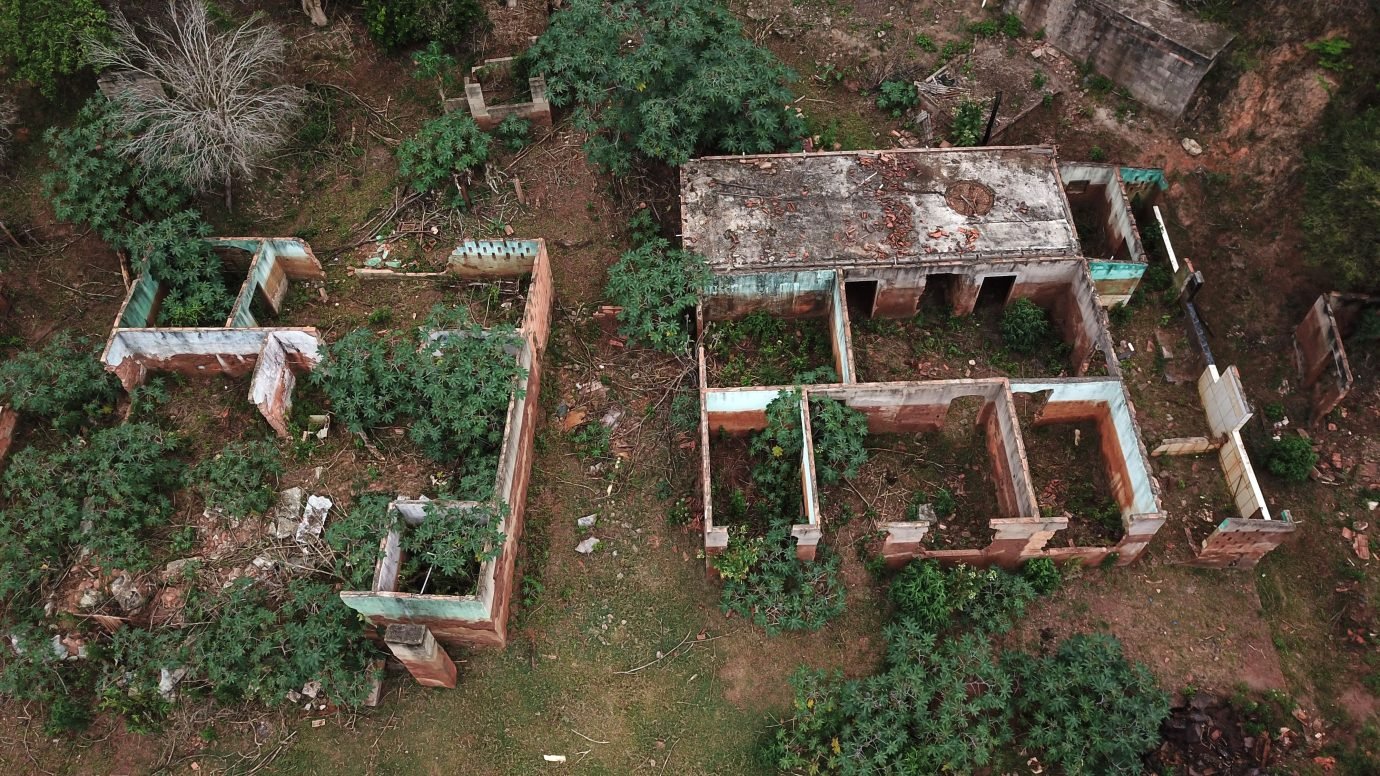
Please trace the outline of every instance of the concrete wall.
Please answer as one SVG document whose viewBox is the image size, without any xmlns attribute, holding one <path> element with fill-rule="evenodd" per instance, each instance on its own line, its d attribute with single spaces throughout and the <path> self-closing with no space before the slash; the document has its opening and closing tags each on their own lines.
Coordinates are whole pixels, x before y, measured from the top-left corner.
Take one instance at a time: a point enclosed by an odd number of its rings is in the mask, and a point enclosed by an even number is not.
<svg viewBox="0 0 1380 776">
<path fill-rule="evenodd" d="M 552 125 L 552 111 L 547 95 L 547 85 L 542 75 L 532 76 L 527 79 L 529 99 L 525 101 L 505 104 L 491 104 L 487 102 L 482 86 L 474 76 L 475 72 L 482 68 L 498 68 L 506 71 L 510 69 L 515 57 L 506 57 L 486 60 L 471 69 L 471 73 L 464 78 L 464 99 L 447 99 L 443 108 L 448 112 L 464 105 L 482 131 L 489 131 L 496 127 L 508 116 L 515 115 L 528 120 L 537 125 L 548 127 Z"/>
<path fill-rule="evenodd" d="M 1300 387 L 1311 390 L 1310 418 L 1315 425 L 1346 397 L 1354 383 L 1354 378 L 1345 349 L 1341 332 L 1331 300 L 1335 295 L 1324 294 L 1319 296 L 1296 329 L 1294 336 L 1295 361 L 1299 376 Z"/>
<path fill-rule="evenodd" d="M 544 241 L 539 240 L 466 243 L 451 260 L 491 262 L 500 267 L 500 274 L 511 274 L 514 267 L 525 263 L 532 276 L 520 331 L 522 346 L 516 357 L 526 372 L 526 380 L 510 399 L 496 476 L 496 497 L 509 506 L 503 529 L 505 540 L 499 556 L 481 567 L 481 581 L 475 596 L 438 596 L 397 593 L 379 589 L 368 591 L 341 591 L 341 599 L 377 627 L 403 623 L 427 625 L 439 643 L 447 646 L 504 647 L 507 641 L 507 628 L 519 543 L 524 523 L 527 491 L 529 487 L 545 345 L 549 337 L 550 307 L 554 293 Z M 416 504 L 404 501 L 394 504 L 404 519 L 416 519 Z M 390 547 L 385 538 L 380 564 L 389 557 Z"/>
<path fill-rule="evenodd" d="M 1197 87 L 1233 35 L 1219 26 L 1196 19 L 1174 3 L 1143 0 L 1004 0 L 1003 9 L 1020 17 L 1027 30 L 1043 30 L 1048 41 L 1077 61 L 1091 62 L 1093 69 L 1127 89 L 1134 98 L 1152 108 L 1176 117 L 1188 106 Z"/>
<path fill-rule="evenodd" d="M 257 297 L 275 314 L 279 312 L 292 280 L 325 280 L 325 273 L 309 245 L 298 238 L 217 237 L 205 240 L 213 246 L 235 248 L 249 252 L 252 256 L 245 280 L 238 293 L 226 326 L 239 328 L 259 326 L 250 308 Z"/>
<path fill-rule="evenodd" d="M 1079 229 L 1084 255 L 1088 259 L 1091 276 L 1105 307 L 1128 302 L 1145 270 L 1146 255 L 1123 177 L 1123 168 L 1112 165 L 1076 162 L 1061 162 L 1060 175 L 1074 218 L 1075 228 Z M 1158 185 L 1148 178 L 1140 185 L 1150 191 L 1159 192 Z"/>
</svg>

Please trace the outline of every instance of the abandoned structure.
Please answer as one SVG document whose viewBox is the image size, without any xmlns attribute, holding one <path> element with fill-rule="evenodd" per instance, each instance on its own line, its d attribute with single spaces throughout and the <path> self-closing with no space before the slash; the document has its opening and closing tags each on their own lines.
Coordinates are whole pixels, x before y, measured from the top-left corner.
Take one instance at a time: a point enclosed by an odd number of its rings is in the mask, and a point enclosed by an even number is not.
<svg viewBox="0 0 1380 776">
<path fill-rule="evenodd" d="M 541 240 L 467 241 L 450 255 L 446 273 L 368 272 L 371 282 L 389 282 L 385 278 L 436 278 L 448 275 L 479 279 L 526 276 L 530 280 L 517 334 L 521 344 L 512 355 L 526 372 L 525 382 L 510 397 L 496 476 L 495 499 L 506 507 L 502 528 L 504 543 L 497 557 L 481 565 L 478 587 L 472 595 L 436 595 L 399 592 L 400 551 L 397 529 L 382 540 L 371 590 L 341 592 L 341 600 L 381 629 L 394 624 L 424 626 L 429 633 L 400 636 L 394 652 L 421 677 L 428 667 L 407 662 L 412 658 L 449 660 L 430 645 L 504 646 L 518 540 L 521 535 L 543 355 L 547 339 L 553 290 L 545 245 Z M 146 275 L 135 278 L 102 354 L 103 364 L 119 377 L 127 390 L 144 382 L 151 373 L 174 372 L 190 376 L 220 374 L 236 378 L 253 374 L 249 398 L 278 433 L 286 438 L 296 377 L 319 364 L 322 339 L 314 328 L 260 326 L 258 316 L 278 313 L 293 281 L 325 279 L 320 265 L 306 242 L 290 238 L 210 238 L 231 270 L 244 273 L 244 280 L 228 319 L 220 327 L 178 328 L 155 326 L 164 292 L 156 278 Z M 389 507 L 405 524 L 423 520 L 425 498 L 398 498 Z M 446 332 L 431 332 L 432 339 L 446 336 Z"/>
<path fill-rule="evenodd" d="M 1049 147 L 1007 147 L 903 150 L 704 158 L 682 167 L 682 232 L 685 246 L 706 256 L 714 275 L 697 311 L 701 397 L 701 487 L 706 556 L 725 550 L 729 526 L 715 522 L 714 496 L 725 472 L 712 463 L 718 446 L 766 427 L 766 407 L 791 385 L 726 385 L 709 370 L 705 335 L 717 321 L 734 321 L 759 312 L 796 320 L 816 319 L 827 340 L 834 382 L 802 387 L 802 513 L 792 529 L 799 558 L 812 559 L 823 532 L 809 401 L 830 397 L 864 414 L 869 434 L 926 435 L 960 423 L 959 433 L 980 437 L 994 499 L 988 513 L 965 516 L 982 524 L 979 538 L 966 543 L 932 515 L 883 520 L 882 556 L 890 566 L 918 557 L 1012 567 L 1034 556 L 1094 563 L 1135 561 L 1166 519 L 1108 328 L 1106 307 L 1129 300 L 1147 266 L 1137 219 L 1149 217 L 1165 181 L 1158 170 L 1059 162 Z M 1043 372 L 972 377 L 972 359 L 951 379 L 880 380 L 860 371 L 854 339 L 869 321 L 908 320 L 927 307 L 945 308 L 951 321 L 1021 299 L 1029 299 L 1047 313 L 1067 358 L 1053 378 Z M 1041 508 L 1042 495 L 1065 484 L 1034 482 L 1027 450 L 1030 435 L 1063 424 L 1075 442 L 1087 433 L 1094 473 L 1114 502 L 1116 529 L 1090 545 L 1070 539 L 1093 515 Z M 976 396 L 977 411 L 957 418 L 951 408 Z M 1241 515 L 1256 524 L 1268 521 L 1268 514 L 1243 506 Z M 1223 436 L 1239 430 L 1240 413 L 1223 419 Z"/>
<path fill-rule="evenodd" d="M 1135 100 L 1177 118 L 1187 108 L 1198 86 L 1234 36 L 1224 27 L 1196 18 L 1178 4 L 1153 0 L 1122 0 L 1113 4 L 1098 0 L 1005 0 L 1004 9 L 1020 18 L 1026 30 L 1043 30 L 1046 40 L 1078 62 L 1087 62 L 1092 69 L 1125 88 Z"/>
</svg>

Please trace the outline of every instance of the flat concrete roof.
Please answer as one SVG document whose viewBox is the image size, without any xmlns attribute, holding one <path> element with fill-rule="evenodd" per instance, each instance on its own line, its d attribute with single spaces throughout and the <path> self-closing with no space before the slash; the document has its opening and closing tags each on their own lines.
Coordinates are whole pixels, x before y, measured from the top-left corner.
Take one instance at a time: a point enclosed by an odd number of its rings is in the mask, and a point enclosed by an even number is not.
<svg viewBox="0 0 1380 776">
<path fill-rule="evenodd" d="M 1054 149 L 1047 147 L 985 147 L 940 149 L 908 149 L 702 158 L 681 167 L 682 234 L 685 247 L 705 256 L 715 271 L 763 271 L 798 268 L 902 265 L 1011 257 L 1066 257 L 1079 255 L 1079 244 L 1059 175 Z"/>
</svg>

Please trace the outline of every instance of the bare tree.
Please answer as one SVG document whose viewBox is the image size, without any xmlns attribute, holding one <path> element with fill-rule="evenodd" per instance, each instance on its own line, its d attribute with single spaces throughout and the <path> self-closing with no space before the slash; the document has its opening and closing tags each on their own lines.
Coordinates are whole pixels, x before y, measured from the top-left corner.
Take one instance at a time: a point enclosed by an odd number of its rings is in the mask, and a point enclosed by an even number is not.
<svg viewBox="0 0 1380 776">
<path fill-rule="evenodd" d="M 250 176 L 258 162 L 285 142 L 292 119 L 299 114 L 307 97 L 305 90 L 289 85 L 266 86 L 285 57 L 285 41 L 275 29 L 260 24 L 257 14 L 232 30 L 222 30 L 211 22 L 204 0 L 170 0 L 167 23 L 149 25 L 142 37 L 118 9 L 110 15 L 110 41 L 87 39 L 88 55 L 95 66 L 130 71 L 158 81 L 164 89 L 129 89 L 120 94 L 121 115 L 127 127 L 138 132 L 127 149 L 144 163 L 182 171 L 189 185 L 204 191 L 216 182 L 223 182 L 229 208 L 234 175 Z"/>
</svg>

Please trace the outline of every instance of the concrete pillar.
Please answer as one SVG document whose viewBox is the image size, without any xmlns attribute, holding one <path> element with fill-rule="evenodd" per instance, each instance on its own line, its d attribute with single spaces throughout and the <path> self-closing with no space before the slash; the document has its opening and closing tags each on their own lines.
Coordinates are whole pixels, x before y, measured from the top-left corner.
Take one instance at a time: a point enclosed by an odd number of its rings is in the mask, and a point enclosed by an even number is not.
<svg viewBox="0 0 1380 776">
<path fill-rule="evenodd" d="M 423 625 L 401 624 L 390 624 L 385 631 L 385 642 L 392 653 L 422 686 L 455 688 L 457 680 L 457 667 L 444 650 L 439 646 L 430 630 Z"/>
</svg>

